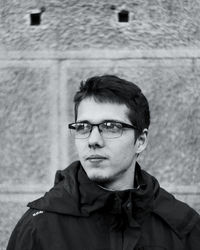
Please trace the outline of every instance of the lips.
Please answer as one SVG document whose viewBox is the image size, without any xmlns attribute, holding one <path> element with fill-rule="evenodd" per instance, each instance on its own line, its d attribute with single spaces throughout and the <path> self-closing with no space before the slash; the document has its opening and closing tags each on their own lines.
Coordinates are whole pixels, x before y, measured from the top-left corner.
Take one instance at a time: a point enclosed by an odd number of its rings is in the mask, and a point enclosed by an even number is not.
<svg viewBox="0 0 200 250">
<path fill-rule="evenodd" d="M 95 154 L 97 155 L 91 155 L 87 157 L 86 156 L 86 160 L 104 160 L 108 158 L 106 157 L 101 155 Z"/>
</svg>

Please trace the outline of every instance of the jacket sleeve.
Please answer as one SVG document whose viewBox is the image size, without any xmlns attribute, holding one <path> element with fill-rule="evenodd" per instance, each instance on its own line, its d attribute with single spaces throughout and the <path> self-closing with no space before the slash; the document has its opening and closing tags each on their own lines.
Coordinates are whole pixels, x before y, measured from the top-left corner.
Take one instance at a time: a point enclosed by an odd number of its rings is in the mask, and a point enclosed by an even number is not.
<svg viewBox="0 0 200 250">
<path fill-rule="evenodd" d="M 31 250 L 35 249 L 40 250 L 40 248 L 38 244 L 37 234 L 36 233 L 36 229 L 33 224 L 31 219 L 32 215 L 32 213 L 29 209 L 22 217 L 17 224 L 13 231 L 11 235 L 8 243 L 7 250 Z"/>
<path fill-rule="evenodd" d="M 200 248 L 200 218 L 198 221 L 191 232 L 190 233 L 187 238 L 187 240 L 185 249 L 188 250 L 199 250 Z"/>
</svg>

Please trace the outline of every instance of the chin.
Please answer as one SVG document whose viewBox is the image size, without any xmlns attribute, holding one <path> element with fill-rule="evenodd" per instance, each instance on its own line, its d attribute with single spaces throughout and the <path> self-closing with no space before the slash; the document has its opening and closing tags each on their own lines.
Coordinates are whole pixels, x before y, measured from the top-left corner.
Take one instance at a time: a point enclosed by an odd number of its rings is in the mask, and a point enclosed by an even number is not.
<svg viewBox="0 0 200 250">
<path fill-rule="evenodd" d="M 87 174 L 89 179 L 94 182 L 100 185 L 107 184 L 111 183 L 112 182 L 112 178 L 107 174 L 108 175 L 104 174 L 105 175 L 98 173 L 93 173 L 95 172 L 91 173 L 90 171 L 88 172 L 86 171 Z"/>
</svg>

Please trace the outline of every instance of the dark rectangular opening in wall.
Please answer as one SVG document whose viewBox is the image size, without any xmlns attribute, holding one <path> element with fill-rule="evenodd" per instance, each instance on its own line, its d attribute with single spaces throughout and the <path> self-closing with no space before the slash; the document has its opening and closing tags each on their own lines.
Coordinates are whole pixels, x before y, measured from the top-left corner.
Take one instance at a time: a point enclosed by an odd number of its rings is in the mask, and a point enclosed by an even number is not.
<svg viewBox="0 0 200 250">
<path fill-rule="evenodd" d="M 41 13 L 34 13 L 30 14 L 30 25 L 40 25 L 41 21 Z"/>
<path fill-rule="evenodd" d="M 128 22 L 129 20 L 129 12 L 125 10 L 122 10 L 122 11 L 118 13 L 118 21 L 121 22 Z"/>
</svg>

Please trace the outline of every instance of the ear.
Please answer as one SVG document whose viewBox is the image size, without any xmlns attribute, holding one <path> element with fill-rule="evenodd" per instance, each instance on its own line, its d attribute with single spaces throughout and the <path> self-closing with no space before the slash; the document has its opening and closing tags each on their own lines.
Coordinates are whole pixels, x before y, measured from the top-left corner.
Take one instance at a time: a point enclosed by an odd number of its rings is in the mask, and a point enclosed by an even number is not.
<svg viewBox="0 0 200 250">
<path fill-rule="evenodd" d="M 136 153 L 139 154 L 143 151 L 144 151 L 147 145 L 148 141 L 148 129 L 144 129 L 142 133 L 139 136 L 136 141 Z"/>
</svg>

